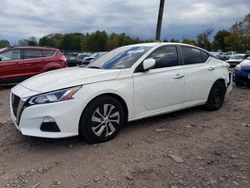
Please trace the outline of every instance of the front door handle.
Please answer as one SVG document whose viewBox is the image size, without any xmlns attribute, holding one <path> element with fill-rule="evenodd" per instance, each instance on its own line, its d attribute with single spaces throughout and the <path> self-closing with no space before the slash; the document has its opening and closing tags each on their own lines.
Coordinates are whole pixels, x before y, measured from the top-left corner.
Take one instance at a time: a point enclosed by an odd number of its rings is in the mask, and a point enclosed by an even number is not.
<svg viewBox="0 0 250 188">
<path fill-rule="evenodd" d="M 175 79 L 180 79 L 184 77 L 184 75 L 182 74 L 176 74 L 174 78 Z"/>
<path fill-rule="evenodd" d="M 212 71 L 216 68 L 212 67 L 209 67 L 208 70 L 210 71 Z"/>
</svg>

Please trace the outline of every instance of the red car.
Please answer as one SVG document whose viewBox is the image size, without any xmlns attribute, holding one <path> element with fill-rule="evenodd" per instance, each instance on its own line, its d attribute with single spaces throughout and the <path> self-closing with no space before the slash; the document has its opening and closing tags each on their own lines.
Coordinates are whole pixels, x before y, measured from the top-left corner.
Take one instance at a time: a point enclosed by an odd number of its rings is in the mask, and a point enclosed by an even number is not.
<svg viewBox="0 0 250 188">
<path fill-rule="evenodd" d="M 43 47 L 15 47 L 9 48 L 0 49 L 0 84 L 6 84 L 19 82 L 29 77 L 48 71 L 67 67 L 66 59 L 59 49 Z"/>
</svg>

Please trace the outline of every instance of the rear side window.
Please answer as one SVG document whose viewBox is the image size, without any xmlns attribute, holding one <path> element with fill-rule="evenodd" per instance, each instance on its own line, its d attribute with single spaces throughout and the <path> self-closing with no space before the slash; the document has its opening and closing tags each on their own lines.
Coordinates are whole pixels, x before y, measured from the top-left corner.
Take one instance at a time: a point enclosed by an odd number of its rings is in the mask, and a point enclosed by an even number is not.
<svg viewBox="0 0 250 188">
<path fill-rule="evenodd" d="M 151 58 L 155 59 L 156 63 L 154 69 L 161 68 L 170 67 L 179 65 L 177 49 L 175 46 L 163 46 L 161 47 L 160 47 L 150 54 L 147 58 Z"/>
<path fill-rule="evenodd" d="M 53 50 L 42 50 L 43 56 L 46 57 L 50 57 L 54 55 L 55 53 L 55 51 Z"/>
<path fill-rule="evenodd" d="M 0 54 L 1 61 L 8 61 L 17 60 L 21 59 L 20 50 L 8 50 L 10 51 L 5 51 L 1 53 Z"/>
<path fill-rule="evenodd" d="M 184 62 L 185 65 L 194 64 L 205 63 L 209 57 L 209 54 L 205 52 L 195 48 L 183 46 L 181 46 L 182 54 Z"/>
<path fill-rule="evenodd" d="M 24 49 L 23 52 L 24 59 L 28 59 L 39 58 L 43 57 L 42 51 L 41 50 L 33 49 Z"/>
</svg>

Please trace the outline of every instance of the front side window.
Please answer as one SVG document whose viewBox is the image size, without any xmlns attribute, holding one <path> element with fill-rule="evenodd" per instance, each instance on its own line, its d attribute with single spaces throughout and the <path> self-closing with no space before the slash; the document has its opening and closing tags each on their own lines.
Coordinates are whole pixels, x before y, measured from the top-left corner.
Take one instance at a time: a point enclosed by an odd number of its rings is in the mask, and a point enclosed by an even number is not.
<svg viewBox="0 0 250 188">
<path fill-rule="evenodd" d="M 20 50 L 7 50 L 9 51 L 5 51 L 1 53 L 0 52 L 0 57 L 1 61 L 10 61 L 17 60 L 21 59 Z"/>
<path fill-rule="evenodd" d="M 205 63 L 209 57 L 208 53 L 205 52 L 195 48 L 185 46 L 181 46 L 182 54 L 185 66 L 186 65 L 194 64 Z"/>
<path fill-rule="evenodd" d="M 39 58 L 43 57 L 42 51 L 40 50 L 26 49 L 23 50 L 24 59 L 30 59 Z"/>
<path fill-rule="evenodd" d="M 177 49 L 175 46 L 162 46 L 157 49 L 148 56 L 147 59 L 149 58 L 153 58 L 156 62 L 154 69 L 161 68 L 170 67 L 179 65 Z"/>
</svg>

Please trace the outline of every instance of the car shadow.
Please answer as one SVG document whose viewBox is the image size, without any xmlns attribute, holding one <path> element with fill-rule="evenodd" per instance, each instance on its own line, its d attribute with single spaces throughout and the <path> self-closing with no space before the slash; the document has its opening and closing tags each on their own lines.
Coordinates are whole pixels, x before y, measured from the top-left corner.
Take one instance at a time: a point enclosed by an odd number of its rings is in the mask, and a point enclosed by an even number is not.
<svg viewBox="0 0 250 188">
<path fill-rule="evenodd" d="M 0 90 L 10 90 L 13 86 L 14 88 L 15 84 L 11 84 L 9 85 L 0 85 Z"/>
</svg>

